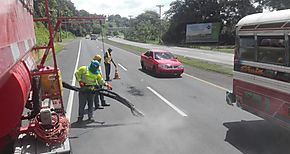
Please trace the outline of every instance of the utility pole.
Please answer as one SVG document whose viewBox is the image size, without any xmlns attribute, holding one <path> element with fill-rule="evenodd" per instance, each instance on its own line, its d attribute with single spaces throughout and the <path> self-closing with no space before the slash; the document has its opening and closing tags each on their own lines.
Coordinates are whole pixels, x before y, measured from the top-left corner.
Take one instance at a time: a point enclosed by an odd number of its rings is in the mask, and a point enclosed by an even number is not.
<svg viewBox="0 0 290 154">
<path fill-rule="evenodd" d="M 159 21 L 160 19 L 160 23 L 159 32 L 160 30 L 159 39 L 159 43 L 161 43 L 162 31 L 162 21 L 161 8 L 165 6 L 163 5 L 157 5 L 155 6 L 159 8 L 159 19 L 160 17 Z"/>
<path fill-rule="evenodd" d="M 132 28 L 132 25 L 131 20 L 133 16 L 134 15 L 129 15 L 128 18 L 129 16 L 129 20 L 130 28 Z"/>
<path fill-rule="evenodd" d="M 59 36 L 58 41 L 61 42 L 62 42 L 62 29 L 60 25 L 59 32 Z M 59 7 L 58 14 L 58 18 L 62 16 L 62 12 L 60 11 L 61 9 Z"/>
<path fill-rule="evenodd" d="M 159 8 L 159 16 L 161 20 L 161 8 L 165 6 L 163 5 L 157 5 L 155 6 Z"/>
<path fill-rule="evenodd" d="M 128 32 L 129 34 L 130 39 L 131 37 L 131 33 L 133 30 L 132 25 L 132 21 L 131 20 L 133 16 L 134 15 L 129 15 L 129 29 L 130 30 L 126 31 L 127 35 L 128 38 Z"/>
<path fill-rule="evenodd" d="M 101 29 L 102 43 L 103 51 L 103 55 L 105 55 L 105 51 L 104 42 L 104 35 L 103 30 L 104 32 L 103 27 L 104 29 L 103 24 L 101 19 L 100 21 Z"/>
<path fill-rule="evenodd" d="M 67 22 L 65 25 L 66 39 L 68 38 L 68 33 Z M 64 12 L 66 17 L 68 17 L 68 10 L 65 9 L 64 11 L 66 12 Z"/>
</svg>

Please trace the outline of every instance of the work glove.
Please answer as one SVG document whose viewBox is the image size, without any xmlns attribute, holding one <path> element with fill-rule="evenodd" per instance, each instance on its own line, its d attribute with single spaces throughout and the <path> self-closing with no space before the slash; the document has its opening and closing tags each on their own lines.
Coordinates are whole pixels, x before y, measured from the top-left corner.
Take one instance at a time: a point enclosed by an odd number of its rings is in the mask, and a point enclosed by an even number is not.
<svg viewBox="0 0 290 154">
<path fill-rule="evenodd" d="M 107 83 L 107 88 L 108 90 L 112 90 L 112 85 L 108 84 Z"/>
<path fill-rule="evenodd" d="M 81 81 L 79 81 L 79 83 L 80 87 L 84 87 L 85 85 L 85 83 Z"/>
</svg>

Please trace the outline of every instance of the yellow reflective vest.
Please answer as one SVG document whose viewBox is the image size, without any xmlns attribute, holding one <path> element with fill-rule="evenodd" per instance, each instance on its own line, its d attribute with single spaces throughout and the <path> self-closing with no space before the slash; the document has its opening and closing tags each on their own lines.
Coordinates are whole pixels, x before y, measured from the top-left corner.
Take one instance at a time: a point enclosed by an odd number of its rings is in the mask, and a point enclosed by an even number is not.
<svg viewBox="0 0 290 154">
<path fill-rule="evenodd" d="M 93 87 L 98 85 L 101 86 L 106 86 L 107 84 L 103 79 L 102 75 L 101 73 L 95 74 L 90 71 L 89 72 L 88 66 L 82 66 L 75 72 L 75 76 L 78 82 L 82 81 L 83 82 L 85 83 L 85 86 L 89 86 Z"/>
<path fill-rule="evenodd" d="M 105 54 L 104 58 L 104 62 L 108 64 L 111 64 L 112 60 L 111 54 L 107 51 Z"/>
</svg>

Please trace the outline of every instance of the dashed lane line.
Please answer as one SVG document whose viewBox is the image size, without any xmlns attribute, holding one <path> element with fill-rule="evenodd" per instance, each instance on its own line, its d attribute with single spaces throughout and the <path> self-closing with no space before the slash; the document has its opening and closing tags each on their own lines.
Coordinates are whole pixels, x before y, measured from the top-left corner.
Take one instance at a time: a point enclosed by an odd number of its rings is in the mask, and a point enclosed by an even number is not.
<svg viewBox="0 0 290 154">
<path fill-rule="evenodd" d="M 187 117 L 187 115 L 173 104 L 171 103 L 161 95 L 153 89 L 151 87 L 147 87 L 147 89 L 148 89 L 157 96 L 168 105 L 181 115 L 181 116 L 186 117 Z"/>
<path fill-rule="evenodd" d="M 120 66 L 124 71 L 128 71 L 126 68 L 119 63 L 118 62 L 118 66 Z"/>
<path fill-rule="evenodd" d="M 191 75 L 184 73 L 184 75 L 194 79 L 202 82 L 207 84 L 211 86 L 213 86 L 220 89 L 225 91 L 229 91 L 229 90 L 225 88 L 220 86 L 207 81 L 201 79 Z"/>
</svg>

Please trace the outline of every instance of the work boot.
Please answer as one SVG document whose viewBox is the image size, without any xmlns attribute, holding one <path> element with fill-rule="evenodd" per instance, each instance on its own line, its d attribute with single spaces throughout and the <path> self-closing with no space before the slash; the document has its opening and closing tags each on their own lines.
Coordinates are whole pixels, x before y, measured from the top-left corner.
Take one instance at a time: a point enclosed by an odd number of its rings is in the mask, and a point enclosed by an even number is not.
<svg viewBox="0 0 290 154">
<path fill-rule="evenodd" d="M 78 119 L 76 123 L 80 124 L 83 123 L 83 117 L 78 117 Z"/>
<path fill-rule="evenodd" d="M 102 106 L 97 106 L 96 105 L 95 110 L 100 109 L 104 109 L 104 107 Z"/>
<path fill-rule="evenodd" d="M 89 117 L 87 121 L 89 123 L 95 122 L 95 120 L 91 117 Z"/>
<path fill-rule="evenodd" d="M 109 78 L 108 78 L 104 81 L 113 81 Z"/>
<path fill-rule="evenodd" d="M 105 102 L 102 102 L 101 105 L 104 106 L 110 106 L 110 104 Z"/>
</svg>

